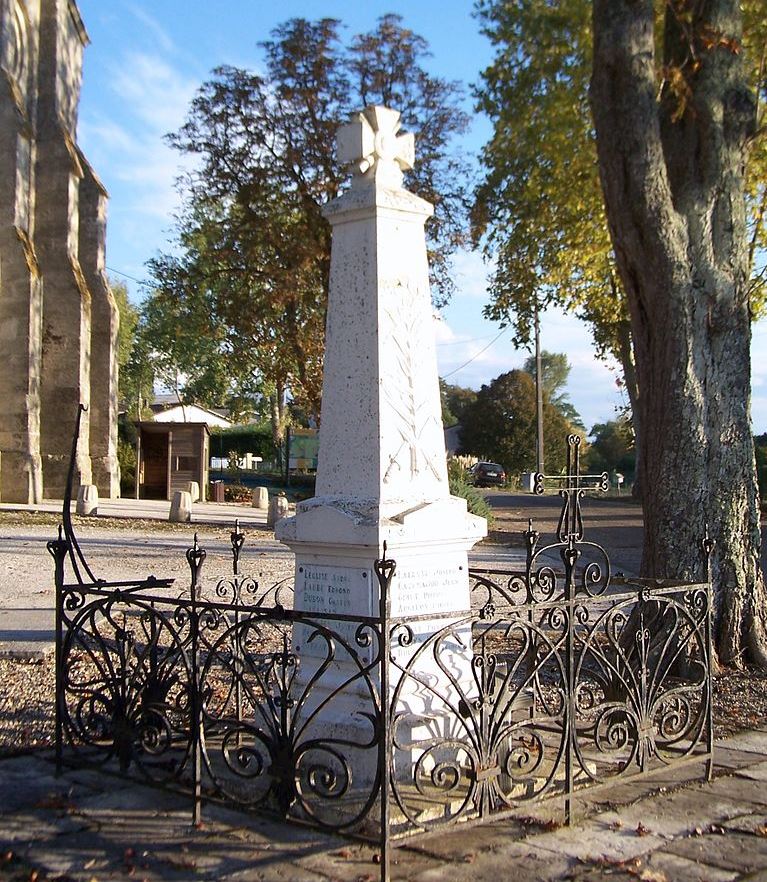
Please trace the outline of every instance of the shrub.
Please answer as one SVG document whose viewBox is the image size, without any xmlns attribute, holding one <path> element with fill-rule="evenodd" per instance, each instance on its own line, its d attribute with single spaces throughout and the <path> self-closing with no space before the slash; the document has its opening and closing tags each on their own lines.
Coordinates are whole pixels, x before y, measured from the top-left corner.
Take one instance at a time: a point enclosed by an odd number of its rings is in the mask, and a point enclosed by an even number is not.
<svg viewBox="0 0 767 882">
<path fill-rule="evenodd" d="M 480 491 L 467 483 L 463 465 L 455 459 L 450 459 L 448 463 L 449 488 L 452 495 L 466 499 L 469 511 L 473 514 L 487 519 L 488 527 L 492 528 L 494 521 L 493 511 Z"/>
</svg>

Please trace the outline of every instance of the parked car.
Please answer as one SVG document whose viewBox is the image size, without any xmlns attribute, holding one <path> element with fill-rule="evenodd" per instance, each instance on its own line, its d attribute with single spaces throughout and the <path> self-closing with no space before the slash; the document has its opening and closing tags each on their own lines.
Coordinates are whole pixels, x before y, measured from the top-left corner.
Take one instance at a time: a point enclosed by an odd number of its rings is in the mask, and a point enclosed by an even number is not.
<svg viewBox="0 0 767 882">
<path fill-rule="evenodd" d="M 468 471 L 472 482 L 476 487 L 500 486 L 506 483 L 506 475 L 505 471 L 501 465 L 497 463 L 480 461 L 471 466 Z"/>
</svg>

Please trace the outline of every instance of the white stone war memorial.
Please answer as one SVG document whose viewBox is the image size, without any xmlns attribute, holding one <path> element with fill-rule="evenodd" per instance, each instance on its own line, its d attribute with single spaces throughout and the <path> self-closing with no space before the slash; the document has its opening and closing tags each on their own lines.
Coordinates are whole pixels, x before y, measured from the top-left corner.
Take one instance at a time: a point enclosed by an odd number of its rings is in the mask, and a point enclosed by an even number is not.
<svg viewBox="0 0 767 882">
<path fill-rule="evenodd" d="M 398 617 L 432 616 L 416 624 L 414 632 L 424 638 L 446 624 L 439 614 L 470 611 L 467 551 L 486 534 L 486 521 L 468 513 L 465 500 L 449 495 L 424 228 L 432 212 L 431 205 L 402 187 L 403 173 L 414 161 L 414 135 L 399 134 L 399 112 L 371 105 L 338 132 L 339 159 L 349 165 L 352 175 L 350 188 L 324 209 L 333 231 L 316 497 L 298 504 L 296 515 L 278 523 L 276 535 L 296 554 L 295 608 L 306 612 L 364 616 L 378 616 L 379 586 L 370 563 L 381 556 L 384 546 L 397 563 L 390 590 L 390 616 Z M 311 676 L 311 646 L 303 646 L 297 632 L 293 651 L 302 659 L 302 679 Z M 348 724 L 354 698 L 334 703 L 339 723 Z M 467 659 L 470 637 L 464 647 L 456 647 L 456 676 Z M 354 624 L 338 626 L 353 646 Z M 338 665 L 338 683 L 349 674 L 341 660 Z"/>
</svg>

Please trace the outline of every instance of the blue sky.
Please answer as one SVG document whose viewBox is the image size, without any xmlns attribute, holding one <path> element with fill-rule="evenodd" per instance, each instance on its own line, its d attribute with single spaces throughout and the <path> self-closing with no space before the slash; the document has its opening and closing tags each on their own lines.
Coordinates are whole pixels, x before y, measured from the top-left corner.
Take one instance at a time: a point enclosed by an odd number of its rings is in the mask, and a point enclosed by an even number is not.
<svg viewBox="0 0 767 882">
<path fill-rule="evenodd" d="M 427 39 L 433 54 L 428 66 L 433 73 L 469 84 L 476 81 L 482 68 L 491 61 L 491 48 L 471 14 L 471 2 L 423 0 L 408 3 L 284 0 L 279 3 L 249 0 L 77 0 L 92 43 L 86 48 L 78 133 L 79 143 L 110 192 L 107 261 L 113 276 L 127 282 L 133 298 L 138 298 L 147 260 L 160 251 L 168 250 L 178 198 L 173 183 L 181 171 L 181 157 L 164 144 L 163 135 L 180 127 L 195 91 L 217 64 L 232 64 L 259 70 L 262 59 L 257 43 L 268 38 L 271 28 L 291 17 L 338 17 L 352 34 L 373 28 L 377 17 L 387 12 L 400 12 L 406 25 Z M 498 325 L 483 320 L 487 270 L 479 254 L 459 253 L 454 264 L 459 292 L 435 324 L 440 373 L 453 383 L 476 388 L 501 373 L 521 365 L 529 352 L 514 350 L 509 331 L 499 335 Z M 549 311 L 542 319 L 543 348 L 568 354 L 572 367 L 568 392 L 587 427 L 612 418 L 623 399 L 616 385 L 616 367 L 596 360 L 586 327 L 573 317 Z M 767 360 L 758 356 L 767 349 L 767 323 L 761 321 L 754 334 L 753 414 L 755 431 L 767 432 Z M 477 116 L 462 147 L 475 155 L 490 132 L 489 122 Z"/>
</svg>

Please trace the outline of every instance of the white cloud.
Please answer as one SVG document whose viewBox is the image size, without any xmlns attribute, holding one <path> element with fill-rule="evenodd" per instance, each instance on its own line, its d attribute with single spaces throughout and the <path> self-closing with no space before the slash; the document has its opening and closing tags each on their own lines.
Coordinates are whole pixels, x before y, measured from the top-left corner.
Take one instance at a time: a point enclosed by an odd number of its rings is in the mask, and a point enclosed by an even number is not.
<svg viewBox="0 0 767 882">
<path fill-rule="evenodd" d="M 174 184 L 182 170 L 191 166 L 191 160 L 169 147 L 163 137 L 182 125 L 198 82 L 172 66 L 166 59 L 143 50 L 127 48 L 109 61 L 108 93 L 111 97 L 109 104 L 87 108 L 81 117 L 78 136 L 81 146 L 102 177 L 110 193 L 109 258 L 121 271 L 136 275 L 134 257 L 138 254 L 144 259 L 166 248 L 167 232 L 180 201 Z M 137 275 L 142 278 L 146 273 L 141 269 Z M 129 263 L 134 265 L 134 272 L 127 268 Z M 136 14 L 143 21 L 145 16 Z"/>
<path fill-rule="evenodd" d="M 126 7 L 130 12 L 144 27 L 153 37 L 159 48 L 166 53 L 175 52 L 176 46 L 174 42 L 158 21 L 143 9 L 130 2 Z"/>
<path fill-rule="evenodd" d="M 133 116 L 135 120 L 160 137 L 169 131 L 176 129 L 183 123 L 191 100 L 199 84 L 197 80 L 189 78 L 173 67 L 162 57 L 141 51 L 126 51 L 112 70 L 111 88 L 121 101 L 117 111 Z"/>
<path fill-rule="evenodd" d="M 481 300 L 484 304 L 488 299 L 488 278 L 491 268 L 484 260 L 479 252 L 460 250 L 453 259 L 453 275 L 459 297 Z"/>
</svg>

